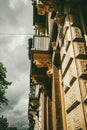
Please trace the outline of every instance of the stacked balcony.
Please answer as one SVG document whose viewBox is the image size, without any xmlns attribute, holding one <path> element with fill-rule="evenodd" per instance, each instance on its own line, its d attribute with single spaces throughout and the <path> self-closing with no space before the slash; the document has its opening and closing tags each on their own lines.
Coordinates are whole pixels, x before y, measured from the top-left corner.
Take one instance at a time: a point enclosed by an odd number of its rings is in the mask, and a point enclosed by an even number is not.
<svg viewBox="0 0 87 130">
<path fill-rule="evenodd" d="M 29 58 L 31 61 L 31 70 L 30 74 L 31 74 L 32 81 L 35 85 L 38 84 L 44 84 L 44 83 L 47 79 L 47 74 L 49 73 L 49 69 L 50 71 L 52 66 L 51 63 L 51 53 L 49 37 L 47 36 L 39 36 L 35 35 L 34 34 L 33 39 L 29 39 Z"/>
<path fill-rule="evenodd" d="M 31 81 L 29 82 L 31 82 L 30 85 L 29 101 L 28 114 L 29 124 L 29 128 L 33 130 L 33 128 L 34 130 L 36 126 L 36 130 L 39 126 L 38 127 L 39 121 L 39 100 L 40 92 L 42 91 L 43 87 L 44 86 L 38 85 L 33 85 Z"/>
<path fill-rule="evenodd" d="M 30 99 L 29 106 L 29 114 L 33 115 L 34 118 L 36 116 L 38 112 L 39 102 L 39 92 L 40 86 L 39 85 L 37 86 L 30 86 L 29 101 Z"/>
<path fill-rule="evenodd" d="M 48 51 L 49 51 L 49 37 L 47 36 L 39 36 L 37 35 L 33 37 L 33 42 L 31 50 L 34 51 L 32 50 L 37 51 L 43 51 L 41 52 L 46 51 L 44 52 Z"/>
<path fill-rule="evenodd" d="M 39 125 L 39 110 L 40 94 L 43 93 L 44 89 L 46 90 L 47 83 L 48 84 L 49 84 L 51 77 L 48 76 L 49 70 L 53 69 L 50 67 L 52 67 L 50 48 L 50 44 L 49 37 L 47 36 L 34 35 L 33 38 L 30 38 L 28 44 L 29 53 L 30 65 L 31 63 L 30 72 L 30 85 L 29 102 L 29 108 L 28 112 L 29 112 L 28 114 L 30 119 L 29 120 L 30 124 L 30 128 L 32 126 L 35 130 L 35 128 L 37 129 L 39 128 L 38 123 Z M 33 125 L 32 123 L 33 121 Z"/>
<path fill-rule="evenodd" d="M 47 1 L 43 0 L 39 1 L 40 0 L 34 0 L 33 3 L 33 24 L 35 28 L 35 34 L 32 39 L 31 37 L 28 41 L 28 46 L 29 54 L 28 54 L 30 62 L 30 86 L 29 101 L 28 114 L 29 116 L 30 128 L 32 125 L 32 129 L 37 130 L 37 129 L 39 130 L 40 124 L 41 126 L 42 116 L 42 109 L 44 105 L 43 101 L 45 101 L 44 95 L 50 99 L 51 101 L 52 95 L 52 78 L 53 74 L 52 65 L 52 58 L 53 50 L 52 45 L 55 46 L 51 43 L 56 42 L 58 31 L 57 24 L 54 22 L 51 30 L 52 32 L 49 31 L 49 27 L 48 22 L 49 24 L 48 17 L 48 13 L 54 11 L 54 9 L 52 5 L 52 3 L 56 3 L 55 2 L 51 0 Z M 58 56 L 55 58 L 59 58 L 59 53 Z M 56 0 L 54 1 L 58 2 Z M 57 64 L 56 62 L 55 64 Z M 55 15 L 55 12 L 54 13 Z M 52 16 L 53 18 L 53 15 Z"/>
</svg>

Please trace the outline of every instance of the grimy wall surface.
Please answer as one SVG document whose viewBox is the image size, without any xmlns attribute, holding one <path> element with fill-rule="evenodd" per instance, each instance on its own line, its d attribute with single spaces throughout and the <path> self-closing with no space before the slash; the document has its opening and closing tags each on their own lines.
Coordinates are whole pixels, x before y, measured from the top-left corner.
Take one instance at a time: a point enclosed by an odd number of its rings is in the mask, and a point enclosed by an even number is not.
<svg viewBox="0 0 87 130">
<path fill-rule="evenodd" d="M 87 17 L 85 12 L 87 11 L 86 6 L 85 7 L 86 2 L 72 0 L 54 0 L 56 1 L 50 0 L 46 0 L 48 1 L 42 0 L 34 0 L 33 3 L 34 10 L 33 19 L 34 17 L 35 34 L 32 41 L 29 46 L 29 57 L 31 61 L 31 71 L 30 78 L 31 84 L 30 88 L 35 88 L 31 93 L 30 99 L 29 113 L 31 118 L 30 123 L 31 121 L 31 130 L 87 130 L 87 42 L 87 21 Z M 37 90 L 37 86 L 39 86 L 38 88 Z M 32 125 L 32 121 L 34 122 Z M 32 93 L 33 92 L 33 96 Z"/>
<path fill-rule="evenodd" d="M 70 130 L 86 130 L 87 128 L 87 56 L 86 43 L 84 35 L 83 26 L 83 19 L 82 15 L 81 8 L 79 5 L 79 4 L 74 3 L 72 4 L 68 4 L 65 6 L 65 10 L 66 14 L 65 20 L 63 28 L 63 33 L 64 37 L 61 45 L 61 37 L 60 40 L 60 52 L 62 64 L 62 81 L 64 89 L 65 108 L 66 114 L 66 121 L 67 129 Z"/>
</svg>

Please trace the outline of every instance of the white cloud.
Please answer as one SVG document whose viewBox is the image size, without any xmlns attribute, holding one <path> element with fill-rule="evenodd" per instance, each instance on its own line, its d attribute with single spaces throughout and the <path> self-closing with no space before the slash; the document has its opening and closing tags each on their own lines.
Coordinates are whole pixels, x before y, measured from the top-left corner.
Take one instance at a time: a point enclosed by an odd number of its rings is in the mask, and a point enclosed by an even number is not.
<svg viewBox="0 0 87 130">
<path fill-rule="evenodd" d="M 11 43 L 8 44 L 8 47 L 10 51 L 14 51 L 17 47 L 23 45 L 24 44 L 25 36 L 19 36 L 21 37 L 17 36 L 13 38 Z"/>
<path fill-rule="evenodd" d="M 25 5 L 23 6 L 28 6 L 29 1 L 27 0 L 21 0 L 21 3 L 20 2 L 19 0 L 9 0 L 9 6 L 10 8 L 15 9 L 19 7 L 20 5 L 21 4 Z"/>
<path fill-rule="evenodd" d="M 13 9 L 15 9 L 15 4 L 17 4 L 17 0 L 13 1 L 15 0 L 9 0 L 9 7 Z"/>
<path fill-rule="evenodd" d="M 13 111 L 15 112 L 16 111 L 20 111 L 22 116 L 25 116 L 27 111 L 28 111 L 27 107 L 28 109 L 28 98 L 22 97 L 24 98 L 21 98 L 17 105 L 16 104 Z"/>
<path fill-rule="evenodd" d="M 12 81 L 12 84 L 7 91 L 7 93 L 6 95 L 9 101 L 9 102 L 8 106 L 4 106 L 0 114 L 4 114 L 8 119 L 9 124 L 11 124 L 11 126 L 14 122 L 14 126 L 24 127 L 24 126 L 28 125 L 27 112 L 28 108 L 28 104 L 29 78 L 29 67 L 28 52 L 27 48 L 28 36 L 24 35 L 4 35 L 0 36 L 0 61 L 3 62 L 7 70 L 7 79 L 10 81 Z M 31 34 L 33 32 L 32 21 L 32 10 L 31 1 L 27 0 L 0 0 L 0 32 L 9 33 L 19 34 L 26 33 L 30 32 Z"/>
<path fill-rule="evenodd" d="M 14 107 L 14 108 L 9 110 L 6 114 L 8 118 L 9 122 L 10 127 L 11 126 L 15 125 L 13 126 L 18 126 L 18 123 L 20 125 L 21 123 L 22 127 L 25 126 L 29 127 L 28 126 L 28 116 L 27 115 L 28 111 L 27 107 L 28 109 L 28 99 L 27 99 L 23 97 Z M 20 120 L 21 117 L 21 122 Z"/>
</svg>

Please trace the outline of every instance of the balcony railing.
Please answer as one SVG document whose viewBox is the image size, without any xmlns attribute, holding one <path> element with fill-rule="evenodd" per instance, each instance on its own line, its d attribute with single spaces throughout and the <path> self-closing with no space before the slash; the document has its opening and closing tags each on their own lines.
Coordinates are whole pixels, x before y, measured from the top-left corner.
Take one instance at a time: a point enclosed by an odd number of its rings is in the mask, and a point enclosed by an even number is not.
<svg viewBox="0 0 87 130">
<path fill-rule="evenodd" d="M 33 44 L 31 50 L 44 51 L 48 51 L 49 50 L 49 46 L 50 40 L 48 36 L 34 36 L 33 39 Z"/>
</svg>

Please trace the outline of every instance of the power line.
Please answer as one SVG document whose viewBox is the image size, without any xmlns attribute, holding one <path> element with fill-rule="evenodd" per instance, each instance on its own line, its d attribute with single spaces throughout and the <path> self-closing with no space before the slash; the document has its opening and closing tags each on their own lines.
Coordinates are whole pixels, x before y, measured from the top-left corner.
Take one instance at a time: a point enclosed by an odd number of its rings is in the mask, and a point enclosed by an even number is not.
<svg viewBox="0 0 87 130">
<path fill-rule="evenodd" d="M 0 36 L 15 36 L 13 35 L 17 36 L 22 35 L 28 36 L 29 35 L 35 35 L 32 33 L 2 33 L 4 32 L 0 33 Z"/>
</svg>

